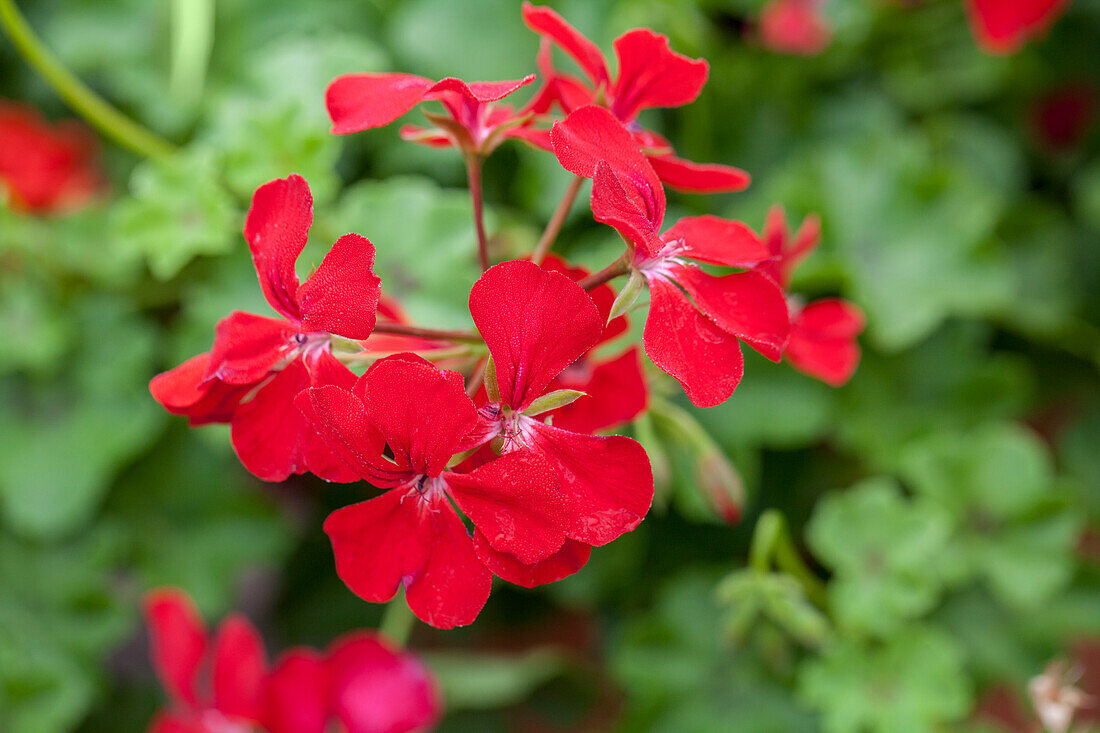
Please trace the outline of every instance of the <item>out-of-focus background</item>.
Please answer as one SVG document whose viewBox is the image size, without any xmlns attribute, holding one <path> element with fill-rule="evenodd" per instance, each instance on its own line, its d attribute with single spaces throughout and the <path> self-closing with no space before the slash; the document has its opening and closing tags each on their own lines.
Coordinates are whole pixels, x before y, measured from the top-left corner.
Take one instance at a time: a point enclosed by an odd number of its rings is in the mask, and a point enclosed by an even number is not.
<svg viewBox="0 0 1100 733">
<path fill-rule="evenodd" d="M 444 634 L 420 625 L 411 640 L 440 674 L 449 703 L 444 731 L 990 731 L 1036 731 L 1059 700 L 1028 693 L 1030 679 L 1100 691 L 1100 156 L 1100 1 L 1075 0 L 1048 32 L 1008 55 L 990 55 L 977 46 L 960 0 L 826 0 L 820 12 L 831 31 L 820 47 L 787 54 L 760 42 L 761 0 L 571 0 L 551 4 L 607 51 L 618 34 L 640 24 L 670 35 L 674 49 L 711 63 L 710 81 L 696 104 L 644 117 L 688 158 L 739 165 L 755 177 L 744 194 L 670 197 L 670 215 L 717 212 L 761 228 L 768 206 L 781 201 L 794 221 L 816 212 L 823 220 L 823 245 L 798 273 L 793 289 L 811 296 L 841 294 L 867 313 L 863 363 L 851 383 L 837 390 L 754 356 L 729 403 L 701 412 L 664 389 L 687 413 L 687 424 L 654 420 L 633 428 L 646 441 L 661 478 L 653 513 L 636 531 L 603 548 L 577 576 L 530 592 L 500 583 L 474 627 Z M 513 0 L 23 0 L 28 21 L 66 66 L 126 113 L 179 146 L 176 156 L 154 163 L 99 139 L 100 184 L 92 201 L 71 211 L 30 213 L 0 206 L 0 730 L 8 733 L 141 731 L 162 698 L 150 668 L 138 611 L 142 592 L 161 584 L 184 587 L 211 620 L 238 608 L 259 625 L 272 652 L 296 644 L 323 646 L 346 630 L 376 624 L 381 610 L 354 597 L 337 578 L 321 522 L 328 511 L 364 497 L 363 488 L 301 479 L 265 486 L 239 467 L 222 426 L 191 429 L 156 406 L 146 390 L 151 375 L 209 347 L 214 322 L 234 308 L 267 314 L 240 231 L 248 198 L 259 183 L 297 171 L 316 194 L 316 251 L 348 230 L 367 235 L 379 249 L 379 270 L 419 322 L 460 326 L 476 265 L 461 156 L 400 142 L 396 126 L 344 139 L 329 135 L 322 90 L 340 72 L 395 70 L 476 80 L 511 79 L 533 72 L 537 44 Z M 530 249 L 569 179 L 552 156 L 510 142 L 490 158 L 485 173 L 491 225 L 501 254 Z M 818 606 L 766 555 L 748 566 L 753 528 L 765 509 L 779 509 L 810 568 L 828 584 Z M 0 41 L 0 98 L 31 105 L 51 120 L 75 117 L 5 39 Z M 620 247 L 614 231 L 593 224 L 581 201 L 559 240 L 567 256 L 599 267 Z M 733 460 L 746 494 L 739 523 L 729 524 L 736 477 L 714 472 L 716 450 Z M 195 13 L 215 12 L 213 37 L 194 32 Z M 1077 715 L 1079 730 L 1100 717 L 1095 699 Z"/>
</svg>

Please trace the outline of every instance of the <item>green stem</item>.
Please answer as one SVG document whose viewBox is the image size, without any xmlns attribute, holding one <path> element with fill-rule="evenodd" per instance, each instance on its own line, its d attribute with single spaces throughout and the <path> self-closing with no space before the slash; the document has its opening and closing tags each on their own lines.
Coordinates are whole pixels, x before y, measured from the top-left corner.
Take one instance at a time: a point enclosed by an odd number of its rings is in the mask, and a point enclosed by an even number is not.
<svg viewBox="0 0 1100 733">
<path fill-rule="evenodd" d="M 475 227 L 478 243 L 478 258 L 482 271 L 488 270 L 490 264 L 488 250 L 488 239 L 484 224 L 482 183 L 481 178 L 482 156 L 475 153 L 468 153 L 466 157 L 467 174 L 472 203 Z"/>
<path fill-rule="evenodd" d="M 401 648 L 405 646 L 412 628 L 415 622 L 415 618 L 407 603 L 404 591 L 402 588 L 387 605 L 379 626 L 379 632 L 386 636 Z"/>
<path fill-rule="evenodd" d="M 390 322 L 379 322 L 375 325 L 374 332 L 411 336 L 436 340 L 445 340 L 478 344 L 483 343 L 483 338 L 475 331 L 431 329 Z"/>
<path fill-rule="evenodd" d="M 767 572 L 773 559 L 779 569 L 798 580 L 810 601 L 824 610 L 827 605 L 825 584 L 805 563 L 794 544 L 783 515 L 776 510 L 771 509 L 764 512 L 758 520 L 751 543 L 749 564 L 756 572 Z"/>
<path fill-rule="evenodd" d="M 35 34 L 12 0 L 0 0 L 0 23 L 23 58 L 41 74 L 67 103 L 88 122 L 117 143 L 143 156 L 154 158 L 164 158 L 174 153 L 174 147 L 169 143 L 124 115 L 100 97 L 76 77 L 52 54 Z"/>
<path fill-rule="evenodd" d="M 213 45 L 215 14 L 215 0 L 172 0 L 172 26 L 169 86 L 173 96 L 187 104 L 196 104 L 201 98 Z"/>
<path fill-rule="evenodd" d="M 534 264 L 540 265 L 550 251 L 575 201 L 581 186 L 586 179 L 575 175 L 571 181 L 534 249 L 531 260 Z"/>
<path fill-rule="evenodd" d="M 578 283 L 584 290 L 591 290 L 615 278 L 629 273 L 630 269 L 624 256 L 616 260 L 598 272 L 580 280 Z"/>
</svg>

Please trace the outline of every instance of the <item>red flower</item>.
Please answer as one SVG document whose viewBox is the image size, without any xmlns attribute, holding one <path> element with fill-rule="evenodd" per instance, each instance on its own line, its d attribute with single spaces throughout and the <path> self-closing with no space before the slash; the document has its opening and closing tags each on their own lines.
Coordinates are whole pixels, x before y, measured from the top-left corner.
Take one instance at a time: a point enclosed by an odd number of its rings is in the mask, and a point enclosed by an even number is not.
<svg viewBox="0 0 1100 733">
<path fill-rule="evenodd" d="M 374 248 L 368 240 L 354 233 L 340 237 L 314 273 L 301 285 L 293 265 L 306 242 L 312 219 L 312 198 L 305 180 L 295 175 L 264 184 L 255 192 L 244 230 L 266 299 L 283 318 L 276 319 L 236 311 L 218 324 L 212 350 L 154 378 L 149 386 L 154 398 L 172 413 L 190 417 L 192 424 L 231 422 L 233 446 L 245 467 L 263 480 L 282 481 L 292 474 L 309 471 L 327 480 L 350 481 L 356 478 L 325 446 L 291 402 L 306 387 L 333 384 L 351 387 L 356 377 L 331 354 L 332 334 L 351 339 L 367 339 L 374 328 L 380 291 L 378 278 L 372 272 Z"/>
<path fill-rule="evenodd" d="M 826 49 L 831 37 L 831 28 L 820 12 L 820 0 L 772 0 L 762 10 L 759 19 L 759 34 L 762 44 L 771 50 L 783 53 L 801 55 L 815 55 Z"/>
<path fill-rule="evenodd" d="M 436 100 L 442 104 L 449 116 L 425 113 L 434 124 L 433 128 L 406 126 L 401 129 L 402 137 L 411 141 L 438 147 L 456 147 L 467 153 L 486 155 L 508 137 L 527 137 L 526 112 L 516 112 L 511 106 L 493 103 L 535 80 L 534 74 L 515 81 L 466 83 L 450 76 L 437 82 L 419 76 L 400 73 L 365 73 L 344 75 L 334 80 L 326 90 L 326 103 L 334 134 L 349 134 L 388 125 L 422 102 Z"/>
<path fill-rule="evenodd" d="M 442 710 L 441 695 L 430 673 L 414 656 L 395 649 L 383 638 L 372 632 L 356 632 L 335 642 L 324 655 L 307 648 L 290 650 L 281 657 L 265 682 L 265 729 L 271 733 L 325 733 L 338 724 L 338 729 L 350 733 L 402 733 L 429 728 L 439 721 Z"/>
<path fill-rule="evenodd" d="M 149 729 L 151 733 L 227 733 L 249 729 L 263 720 L 263 683 L 266 670 L 266 658 L 262 643 L 254 628 L 241 616 L 230 616 L 222 622 L 214 639 L 208 639 L 206 630 L 192 602 L 184 593 L 174 590 L 161 590 L 149 594 L 145 602 L 145 614 L 150 636 L 154 666 L 170 699 L 170 707 L 156 716 Z"/>
<path fill-rule="evenodd" d="M 694 261 L 732 267 L 754 267 L 772 255 L 747 225 L 710 216 L 686 218 L 661 235 L 665 206 L 664 194 L 656 174 L 632 142 L 629 132 L 606 110 L 589 105 L 574 112 L 551 130 L 555 152 L 563 166 L 573 173 L 594 178 L 591 200 L 595 219 L 615 227 L 635 248 L 632 266 L 646 281 L 652 297 L 644 334 L 646 352 L 656 365 L 679 380 L 692 402 L 699 407 L 715 406 L 728 398 L 739 382 L 744 368 L 739 339 L 773 361 L 779 361 L 790 329 L 784 294 L 771 278 L 755 270 L 716 277 L 701 269 Z"/>
<path fill-rule="evenodd" d="M 603 284 L 587 292 L 596 305 L 604 326 L 602 335 L 594 346 L 562 371 L 550 384 L 549 391 L 568 389 L 583 392 L 584 396 L 564 406 L 546 413 L 548 422 L 559 428 L 578 433 L 594 433 L 630 422 L 645 410 L 648 402 L 648 390 L 642 370 L 639 349 L 632 345 L 615 357 L 608 358 L 595 356 L 594 352 L 626 331 L 628 326 L 624 315 L 607 322 L 616 295 L 609 285 Z M 591 274 L 585 268 L 572 266 L 551 254 L 542 263 L 544 269 L 559 272 L 576 282 Z"/>
<path fill-rule="evenodd" d="M 522 450 L 462 474 L 446 469 L 453 456 L 474 446 L 465 440 L 478 422 L 477 408 L 466 394 L 460 374 L 439 370 L 414 355 L 404 354 L 379 360 L 350 390 L 335 386 L 312 388 L 298 396 L 296 403 L 328 445 L 362 478 L 389 491 L 376 498 L 332 512 L 324 526 L 333 544 L 338 574 L 355 594 L 373 603 L 391 600 L 400 584 L 405 586 L 410 609 L 422 620 L 440 629 L 472 623 L 489 596 L 491 578 L 451 501 L 474 523 L 476 541 L 523 563 L 536 563 L 558 552 L 565 541 L 565 505 L 553 467 L 538 456 Z M 392 460 L 382 454 L 387 445 L 392 453 Z"/>
<path fill-rule="evenodd" d="M 1071 0 L 965 0 L 971 27 L 981 48 L 990 54 L 1006 54 L 1014 52 L 1025 43 L 1046 31 L 1068 8 Z"/>
<path fill-rule="evenodd" d="M 88 202 L 103 184 L 95 166 L 97 151 L 96 141 L 84 127 L 73 120 L 50 125 L 33 108 L 0 100 L 0 199 L 5 188 L 11 205 L 14 209 L 37 214 L 51 213 L 78 207 Z"/>
<path fill-rule="evenodd" d="M 803 306 L 797 301 L 791 301 L 792 320 L 790 337 L 785 354 L 792 366 L 833 386 L 840 386 L 848 381 L 854 373 L 860 360 L 860 350 L 855 338 L 864 330 L 865 320 L 861 310 L 850 302 L 837 298 L 826 298 Z M 782 207 L 773 207 L 766 220 L 763 239 L 775 259 L 762 266 L 785 290 L 789 287 L 790 276 L 797 265 L 817 247 L 820 237 L 820 221 L 815 217 L 807 217 L 792 238 L 789 234 Z"/>
<path fill-rule="evenodd" d="M 1080 144 L 1093 126 L 1097 110 L 1097 90 L 1086 84 L 1077 83 L 1064 85 L 1046 93 L 1034 104 L 1031 114 L 1031 125 L 1038 139 L 1046 146 L 1055 150 L 1067 150 L 1072 149 Z"/>
<path fill-rule="evenodd" d="M 708 66 L 703 59 L 691 59 L 671 50 L 667 37 L 647 29 L 632 29 L 614 41 L 619 73 L 612 79 L 606 60 L 598 47 L 569 24 L 554 10 L 525 2 L 522 10 L 525 24 L 544 39 L 539 54 L 539 69 L 545 84 L 528 108 L 534 113 L 547 113 L 556 105 L 567 114 L 583 106 L 597 104 L 605 106 L 636 134 L 636 145 L 645 149 L 653 168 L 665 183 L 675 189 L 690 192 L 741 191 L 749 185 L 750 175 L 737 168 L 714 164 L 699 164 L 677 157 L 666 139 L 635 124 L 635 118 L 644 109 L 684 106 L 697 98 L 707 80 Z M 587 77 L 587 81 L 557 71 L 553 68 L 549 43 L 553 43 L 575 60 Z"/>
<path fill-rule="evenodd" d="M 653 498 L 653 480 L 647 456 L 639 443 L 622 436 L 594 436 L 572 432 L 535 419 L 550 408 L 540 401 L 551 382 L 599 341 L 604 323 L 594 303 L 581 287 L 559 273 L 547 271 L 527 261 L 510 261 L 495 266 L 486 271 L 470 291 L 470 313 L 492 356 L 496 380 L 486 382 L 491 401 L 481 407 L 478 443 L 492 440 L 492 447 L 508 457 L 529 451 L 546 458 L 557 470 L 567 513 L 566 541 L 560 552 L 543 562 L 516 562 L 480 536 L 475 538 L 479 556 L 498 576 L 527 587 L 559 579 L 577 570 L 587 559 L 590 546 L 602 546 L 637 526 L 648 511 Z"/>
</svg>

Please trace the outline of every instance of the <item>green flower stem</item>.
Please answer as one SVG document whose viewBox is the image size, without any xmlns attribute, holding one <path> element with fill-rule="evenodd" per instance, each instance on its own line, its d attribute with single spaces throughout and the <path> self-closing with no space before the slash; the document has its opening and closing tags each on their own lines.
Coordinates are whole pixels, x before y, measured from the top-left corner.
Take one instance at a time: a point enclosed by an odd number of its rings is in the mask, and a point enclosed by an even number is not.
<svg viewBox="0 0 1100 733">
<path fill-rule="evenodd" d="M 629 266 L 624 255 L 607 266 L 600 271 L 577 282 L 585 290 L 591 290 L 617 277 L 628 274 L 630 270 Z"/>
<path fill-rule="evenodd" d="M 389 322 L 377 322 L 373 332 L 412 336 L 429 339 L 444 340 L 477 344 L 483 343 L 482 337 L 475 331 L 430 329 Z"/>
<path fill-rule="evenodd" d="M 387 605 L 378 629 L 380 633 L 386 636 L 398 646 L 403 647 L 407 644 L 408 637 L 415 622 L 415 617 L 412 613 L 407 603 L 403 588 Z"/>
<path fill-rule="evenodd" d="M 215 0 L 172 0 L 172 27 L 169 87 L 174 97 L 192 105 L 198 102 L 201 98 L 213 45 L 215 18 Z"/>
<path fill-rule="evenodd" d="M 810 601 L 824 610 L 827 604 L 824 582 L 806 565 L 795 546 L 783 515 L 776 510 L 771 509 L 764 512 L 758 520 L 751 542 L 749 564 L 752 569 L 758 572 L 768 572 L 773 558 L 778 567 L 784 572 L 798 580 Z"/>
<path fill-rule="evenodd" d="M 577 197 L 581 186 L 586 179 L 580 176 L 575 175 L 571 181 L 541 236 L 531 256 L 531 262 L 539 266 L 550 251 Z"/>
<path fill-rule="evenodd" d="M 166 158 L 175 151 L 172 145 L 124 115 L 91 90 L 66 68 L 45 46 L 35 34 L 12 0 L 0 0 L 0 23 L 23 58 L 41 74 L 67 103 L 88 122 L 109 138 L 140 155 L 152 158 Z"/>
<path fill-rule="evenodd" d="M 478 242 L 478 258 L 482 271 L 488 270 L 490 264 L 488 250 L 488 239 L 484 224 L 482 183 L 481 176 L 483 157 L 475 153 L 470 153 L 465 156 L 468 181 L 472 202 L 475 226 Z"/>
</svg>

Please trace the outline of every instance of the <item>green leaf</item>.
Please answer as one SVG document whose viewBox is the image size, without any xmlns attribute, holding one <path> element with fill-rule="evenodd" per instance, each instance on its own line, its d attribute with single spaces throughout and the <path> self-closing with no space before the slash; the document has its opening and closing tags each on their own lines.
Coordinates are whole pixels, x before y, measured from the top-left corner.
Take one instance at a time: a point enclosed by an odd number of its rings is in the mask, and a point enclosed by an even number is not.
<svg viewBox="0 0 1100 733">
<path fill-rule="evenodd" d="M 419 655 L 437 677 L 449 710 L 499 708 L 522 701 L 536 688 L 561 673 L 566 665 L 566 659 L 560 651 L 548 648 L 530 650 L 520 654 L 477 653 L 468 651 L 430 651 Z"/>
<path fill-rule="evenodd" d="M 743 641 L 760 618 L 769 621 L 803 644 L 816 647 L 829 637 L 831 630 L 828 618 L 808 600 L 800 583 L 793 577 L 780 573 L 762 573 L 747 568 L 731 574 L 720 583 L 717 589 L 719 599 L 730 608 L 725 619 L 727 631 L 735 641 Z"/>
<path fill-rule="evenodd" d="M 945 511 L 933 505 L 916 503 L 903 496 L 897 484 L 888 478 L 866 479 L 845 492 L 827 495 L 819 501 L 807 530 L 808 543 L 820 560 L 835 572 L 828 586 L 829 604 L 842 626 L 880 636 L 897 632 L 905 622 L 929 611 L 937 601 L 941 584 L 939 564 L 950 533 L 950 519 Z"/>
<path fill-rule="evenodd" d="M 113 233 L 123 251 L 144 256 L 153 275 L 162 280 L 172 279 L 194 258 L 201 255 L 220 255 L 229 252 L 240 239 L 240 215 L 229 193 L 219 182 L 220 172 L 211 154 L 200 149 L 192 149 L 180 153 L 168 161 L 146 161 L 135 168 L 130 184 L 130 197 L 116 204 L 112 222 Z"/>
<path fill-rule="evenodd" d="M 952 639 L 939 630 L 931 627 L 911 626 L 904 633 L 879 644 L 843 639 L 825 651 L 821 657 L 808 659 L 799 669 L 798 686 L 802 700 L 822 713 L 824 730 L 829 733 L 935 733 L 946 723 L 960 720 L 969 713 L 972 697 L 971 683 L 964 673 L 962 655 Z"/>
<path fill-rule="evenodd" d="M 560 389 L 545 394 L 533 401 L 522 414 L 529 416 L 535 416 L 568 405 L 587 394 L 583 391 L 568 389 Z"/>
</svg>

